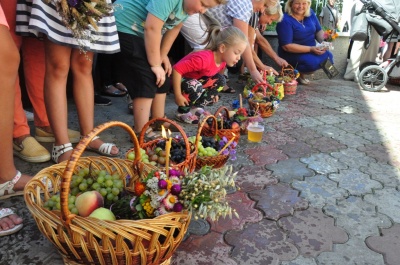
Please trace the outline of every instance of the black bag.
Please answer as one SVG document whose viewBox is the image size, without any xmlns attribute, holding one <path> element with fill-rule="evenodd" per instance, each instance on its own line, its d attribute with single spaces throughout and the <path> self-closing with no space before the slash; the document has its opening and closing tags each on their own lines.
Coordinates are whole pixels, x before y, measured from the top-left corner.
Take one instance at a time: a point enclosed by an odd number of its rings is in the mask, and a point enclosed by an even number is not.
<svg viewBox="0 0 400 265">
<path fill-rule="evenodd" d="M 339 74 L 339 72 L 334 66 L 329 59 L 328 57 L 325 61 L 320 64 L 321 67 L 328 77 L 330 79 L 331 79 L 335 77 Z"/>
</svg>

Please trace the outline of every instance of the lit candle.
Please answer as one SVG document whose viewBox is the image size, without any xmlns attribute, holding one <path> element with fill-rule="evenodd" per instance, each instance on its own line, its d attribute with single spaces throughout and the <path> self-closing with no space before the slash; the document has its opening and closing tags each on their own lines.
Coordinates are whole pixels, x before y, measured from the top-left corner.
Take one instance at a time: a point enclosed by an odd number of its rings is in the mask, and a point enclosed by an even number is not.
<svg viewBox="0 0 400 265">
<path fill-rule="evenodd" d="M 255 114 L 257 114 L 259 109 L 259 103 L 257 103 L 257 108 L 256 106 Z"/>
<path fill-rule="evenodd" d="M 166 142 L 165 148 L 166 154 L 165 164 L 166 174 L 168 178 L 169 176 L 169 163 L 170 151 L 172 143 L 171 133 L 169 129 L 168 131 L 168 135 L 169 137 L 167 141 Z"/>
<path fill-rule="evenodd" d="M 232 137 L 225 145 L 219 152 L 218 155 L 222 154 L 223 151 L 235 140 L 235 136 L 237 136 L 233 133 L 232 132 Z"/>
<path fill-rule="evenodd" d="M 223 129 L 223 117 L 219 112 L 219 116 L 221 120 L 220 121 L 221 129 Z"/>
</svg>

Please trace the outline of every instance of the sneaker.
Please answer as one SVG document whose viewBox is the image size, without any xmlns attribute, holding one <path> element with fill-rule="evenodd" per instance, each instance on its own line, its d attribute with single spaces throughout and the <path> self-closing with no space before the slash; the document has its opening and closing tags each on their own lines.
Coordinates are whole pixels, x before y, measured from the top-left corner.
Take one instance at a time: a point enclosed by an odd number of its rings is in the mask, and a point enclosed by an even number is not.
<svg viewBox="0 0 400 265">
<path fill-rule="evenodd" d="M 35 130 L 35 139 L 40 142 L 55 142 L 55 138 L 53 133 L 49 133 L 38 127 L 36 127 Z M 68 136 L 70 140 L 71 143 L 78 143 L 80 140 L 80 132 L 68 129 Z"/>
<path fill-rule="evenodd" d="M 197 116 L 192 114 L 193 113 L 189 112 L 187 113 L 176 113 L 175 115 L 175 119 L 178 121 L 189 124 L 198 124 L 199 120 Z"/>
<path fill-rule="evenodd" d="M 13 151 L 14 155 L 20 158 L 25 161 L 33 163 L 38 163 L 45 162 L 49 161 L 51 157 L 49 152 L 48 152 L 46 148 L 45 148 L 37 142 L 35 138 L 31 136 L 29 136 L 24 139 L 20 145 L 17 145 L 17 144 L 13 142 Z"/>
<path fill-rule="evenodd" d="M 94 97 L 94 104 L 98 106 L 108 106 L 112 104 L 112 101 L 110 99 L 100 96 L 102 95 L 95 94 Z"/>
<path fill-rule="evenodd" d="M 28 121 L 34 121 L 34 114 L 32 112 L 25 110 L 24 110 L 26 117 Z"/>
</svg>

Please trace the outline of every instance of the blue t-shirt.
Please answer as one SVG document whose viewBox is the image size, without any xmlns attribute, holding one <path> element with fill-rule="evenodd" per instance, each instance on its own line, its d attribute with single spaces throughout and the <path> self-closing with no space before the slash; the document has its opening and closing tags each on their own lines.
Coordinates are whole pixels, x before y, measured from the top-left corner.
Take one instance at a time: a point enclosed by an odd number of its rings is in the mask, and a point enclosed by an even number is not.
<svg viewBox="0 0 400 265">
<path fill-rule="evenodd" d="M 144 26 L 148 13 L 150 13 L 165 22 L 162 31 L 162 35 L 166 31 L 173 28 L 188 18 L 188 14 L 183 9 L 183 0 L 122 0 L 118 0 L 114 3 L 116 5 L 114 14 L 116 19 L 117 30 L 124 33 L 131 34 L 144 38 Z"/>
</svg>

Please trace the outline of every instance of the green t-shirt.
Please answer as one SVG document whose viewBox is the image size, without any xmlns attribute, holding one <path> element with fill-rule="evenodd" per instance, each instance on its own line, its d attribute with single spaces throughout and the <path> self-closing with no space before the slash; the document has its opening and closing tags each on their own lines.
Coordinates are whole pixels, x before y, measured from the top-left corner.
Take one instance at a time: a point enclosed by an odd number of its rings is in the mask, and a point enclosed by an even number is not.
<svg viewBox="0 0 400 265">
<path fill-rule="evenodd" d="M 144 38 L 144 24 L 148 14 L 150 13 L 165 22 L 162 31 L 162 35 L 167 30 L 171 29 L 186 19 L 188 15 L 183 9 L 183 0 L 117 0 L 115 3 L 115 14 L 117 29 L 118 31 L 138 36 Z"/>
</svg>

